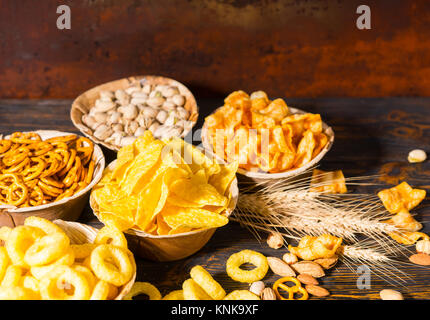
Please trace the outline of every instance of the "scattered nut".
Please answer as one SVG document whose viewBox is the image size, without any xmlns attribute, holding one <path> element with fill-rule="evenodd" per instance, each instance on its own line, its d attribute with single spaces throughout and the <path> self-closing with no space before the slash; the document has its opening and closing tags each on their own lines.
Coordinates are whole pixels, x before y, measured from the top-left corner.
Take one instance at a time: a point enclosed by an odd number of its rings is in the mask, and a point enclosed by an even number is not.
<svg viewBox="0 0 430 320">
<path fill-rule="evenodd" d="M 261 296 L 262 300 L 277 300 L 276 295 L 273 289 L 268 287 L 267 286 L 262 292 Z"/>
<path fill-rule="evenodd" d="M 262 293 L 265 288 L 265 285 L 263 281 L 256 281 L 251 284 L 249 291 L 255 294 L 260 297 Z"/>
<path fill-rule="evenodd" d="M 273 273 L 283 277 L 290 276 L 294 277 L 297 275 L 296 274 L 292 268 L 286 263 L 282 260 L 278 258 L 274 257 L 267 257 L 268 262 L 269 266 Z"/>
<path fill-rule="evenodd" d="M 290 265 L 295 263 L 298 262 L 298 259 L 296 255 L 292 253 L 285 253 L 282 258 L 286 263 Z"/>
<path fill-rule="evenodd" d="M 314 296 L 318 297 L 322 297 L 329 296 L 330 294 L 328 290 L 320 286 L 316 285 L 306 285 L 305 288 L 308 293 Z"/>
<path fill-rule="evenodd" d="M 318 264 L 311 261 L 301 261 L 291 265 L 291 266 L 297 273 L 302 274 L 307 274 L 313 276 L 314 278 L 318 278 L 322 277 L 326 274 L 325 273 L 321 266 Z"/>
<path fill-rule="evenodd" d="M 297 277 L 298 280 L 302 283 L 306 285 L 317 285 L 319 284 L 318 280 L 313 277 L 313 276 L 306 274 L 299 274 Z"/>
<path fill-rule="evenodd" d="M 404 300 L 403 295 L 399 292 L 395 290 L 389 289 L 385 289 L 380 291 L 380 296 L 382 300 Z"/>
<path fill-rule="evenodd" d="M 267 242 L 268 246 L 274 249 L 278 249 L 282 247 L 284 243 L 284 241 L 283 236 L 279 233 L 272 233 L 274 232 L 270 233 L 267 239 Z"/>
<path fill-rule="evenodd" d="M 430 255 L 423 253 L 418 253 L 409 257 L 409 259 L 412 263 L 420 265 L 426 266 L 430 265 Z"/>
<path fill-rule="evenodd" d="M 338 260 L 338 257 L 336 256 L 329 258 L 322 258 L 314 260 L 312 261 L 318 264 L 323 267 L 323 268 L 327 270 L 330 269 L 335 266 Z"/>
<path fill-rule="evenodd" d="M 430 240 L 421 240 L 416 243 L 416 249 L 418 253 L 423 253 L 429 255 L 430 255 Z"/>
<path fill-rule="evenodd" d="M 175 136 L 181 137 L 189 131 L 195 122 L 188 121 L 190 114 L 184 107 L 186 101 L 184 97 L 176 86 L 164 85 L 152 85 L 139 82 L 125 89 L 120 89 L 113 91 L 105 90 L 100 92 L 100 95 L 88 113 L 82 116 L 82 123 L 92 130 L 95 137 L 118 147 L 128 144 L 139 136 L 143 135 L 145 130 L 149 130 L 158 138 L 169 138 Z M 113 133 L 122 133 L 118 134 L 113 135 Z"/>
<path fill-rule="evenodd" d="M 420 149 L 417 149 L 410 151 L 408 157 L 408 161 L 411 163 L 416 163 L 425 161 L 427 157 L 426 152 Z"/>
</svg>

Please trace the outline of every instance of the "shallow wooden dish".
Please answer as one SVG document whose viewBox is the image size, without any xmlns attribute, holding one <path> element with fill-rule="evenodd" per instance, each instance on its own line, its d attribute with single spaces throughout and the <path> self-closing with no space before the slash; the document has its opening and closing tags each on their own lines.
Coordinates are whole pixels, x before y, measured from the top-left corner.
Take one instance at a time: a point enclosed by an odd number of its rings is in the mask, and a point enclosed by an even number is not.
<svg viewBox="0 0 430 320">
<path fill-rule="evenodd" d="M 83 224 L 75 222 L 71 222 L 58 219 L 53 221 L 57 225 L 62 228 L 69 238 L 72 244 L 78 244 L 93 243 L 94 240 L 97 234 L 98 230 L 90 226 Z M 135 281 L 136 277 L 136 270 L 137 270 L 134 258 L 131 254 L 131 261 L 133 265 L 134 269 L 134 274 L 131 280 L 119 289 L 119 293 L 115 300 L 121 300 L 131 289 Z"/>
<path fill-rule="evenodd" d="M 217 228 L 211 228 L 203 230 L 193 231 L 185 233 L 172 235 L 154 235 L 135 229 L 130 229 L 125 232 L 130 248 L 137 256 L 155 261 L 173 261 L 185 258 L 199 251 L 210 239 Z M 232 194 L 228 208 L 222 214 L 228 217 L 232 213 L 236 206 L 239 194 L 237 179 L 235 178 L 232 182 L 228 190 L 228 194 Z M 98 208 L 92 196 L 90 196 L 90 205 L 94 213 L 98 218 Z M 108 169 L 114 169 L 116 163 L 116 159 L 108 165 Z"/>
<path fill-rule="evenodd" d="M 99 85 L 81 94 L 73 101 L 70 113 L 71 119 L 74 125 L 86 136 L 95 142 L 102 145 L 111 150 L 118 151 L 120 148 L 112 144 L 107 143 L 95 137 L 92 130 L 85 125 L 82 121 L 82 116 L 88 113 L 90 109 L 94 106 L 95 102 L 99 97 L 100 92 L 104 90 L 109 90 L 114 91 L 118 89 L 125 89 L 131 86 L 132 84 L 140 81 L 144 84 L 148 83 L 156 85 L 160 84 L 165 85 L 172 85 L 178 87 L 181 94 L 185 96 L 186 100 L 184 107 L 190 114 L 188 121 L 191 121 L 193 124 L 187 132 L 186 129 L 182 135 L 183 136 L 187 135 L 197 121 L 198 117 L 198 107 L 195 98 L 189 89 L 181 83 L 175 80 L 169 78 L 158 76 L 147 75 L 143 76 L 136 76 L 120 79 Z"/>
<path fill-rule="evenodd" d="M 23 224 L 25 219 L 30 216 L 36 216 L 51 220 L 60 219 L 74 221 L 78 219 L 82 211 L 88 200 L 89 193 L 93 186 L 97 184 L 100 180 L 105 166 L 105 159 L 101 148 L 95 144 L 94 146 L 93 159 L 95 162 L 95 167 L 92 181 L 87 187 L 70 197 L 62 199 L 60 201 L 38 206 L 22 208 L 18 208 L 6 205 L 0 206 L 0 226 L 6 226 L 13 227 Z M 71 133 L 49 130 L 39 130 L 37 131 L 33 131 L 40 135 L 43 140 L 53 137 L 68 135 L 73 134 Z"/>
<path fill-rule="evenodd" d="M 334 142 L 334 137 L 335 137 L 333 129 L 324 122 L 322 121 L 323 131 L 328 137 L 328 142 L 318 155 L 305 165 L 301 167 L 296 169 L 278 173 L 267 173 L 255 172 L 247 171 L 241 168 L 238 169 L 239 179 L 240 182 L 255 182 L 260 183 L 269 182 L 273 180 L 282 179 L 288 179 L 303 175 L 309 169 L 316 166 L 319 162 L 331 148 Z M 206 134 L 207 134 L 206 121 L 202 128 L 202 133 L 201 135 L 203 147 L 210 152 L 214 152 L 212 145 L 208 141 Z M 288 107 L 292 114 L 302 114 L 307 112 L 296 108 Z"/>
</svg>

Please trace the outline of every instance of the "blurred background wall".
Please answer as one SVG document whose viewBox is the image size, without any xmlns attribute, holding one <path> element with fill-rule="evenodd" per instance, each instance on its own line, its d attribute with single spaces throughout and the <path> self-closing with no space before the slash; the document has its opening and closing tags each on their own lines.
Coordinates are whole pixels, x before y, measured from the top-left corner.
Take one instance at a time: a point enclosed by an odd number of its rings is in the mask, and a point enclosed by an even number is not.
<svg viewBox="0 0 430 320">
<path fill-rule="evenodd" d="M 264 89 L 271 95 L 287 97 L 329 97 L 430 96 L 430 1 L 426 0 L 324 0 L 261 0 L 72 0 L 0 0 L 0 98 L 73 98 L 83 91 L 98 84 L 130 75 L 155 74 L 174 78 L 189 86 L 199 96 L 224 95 L 236 89 L 250 90 Z M 361 3 L 370 6 L 372 15 L 372 30 L 358 30 L 356 26 L 357 8 Z M 71 30 L 57 30 L 57 6 L 62 4 L 70 5 L 72 21 Z"/>
</svg>

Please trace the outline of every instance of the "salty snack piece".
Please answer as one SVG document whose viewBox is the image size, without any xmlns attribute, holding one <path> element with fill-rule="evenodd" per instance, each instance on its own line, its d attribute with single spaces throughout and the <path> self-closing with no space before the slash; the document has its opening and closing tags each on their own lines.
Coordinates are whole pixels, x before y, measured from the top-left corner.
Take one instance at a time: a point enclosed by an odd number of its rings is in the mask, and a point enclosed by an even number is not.
<svg viewBox="0 0 430 320">
<path fill-rule="evenodd" d="M 289 251 L 294 254 L 298 257 L 304 260 L 313 260 L 321 258 L 330 258 L 335 256 L 336 252 L 341 245 L 343 239 L 327 234 L 325 234 L 318 237 L 310 236 L 304 236 L 300 241 L 297 247 L 294 247 L 290 245 L 288 247 Z"/>
<path fill-rule="evenodd" d="M 342 170 L 330 171 L 325 171 L 317 169 L 314 169 L 312 174 L 310 190 L 312 192 L 319 192 L 329 194 L 342 194 L 347 192 L 347 189 L 344 176 Z"/>
<path fill-rule="evenodd" d="M 184 300 L 183 290 L 175 290 L 169 293 L 161 299 L 164 300 Z"/>
<path fill-rule="evenodd" d="M 405 209 L 401 209 L 398 213 L 388 220 L 384 221 L 386 223 L 394 225 L 400 229 L 406 231 L 410 232 L 414 232 L 419 230 L 422 228 L 422 224 L 415 220 L 411 214 Z"/>
<path fill-rule="evenodd" d="M 430 240 L 421 240 L 416 243 L 416 249 L 418 253 L 424 253 L 430 255 Z M 0 277 L 1 279 L 1 275 Z"/>
<path fill-rule="evenodd" d="M 267 272 L 269 268 L 268 262 L 266 257 L 260 253 L 255 251 L 246 249 L 236 253 L 232 254 L 227 261 L 226 265 L 226 269 L 227 273 L 233 280 L 241 282 L 250 283 L 263 279 Z M 244 270 L 240 268 L 241 264 L 249 263 L 257 267 L 250 270 Z"/>
<path fill-rule="evenodd" d="M 281 300 L 307 300 L 309 296 L 308 293 L 305 288 L 303 288 L 300 282 L 297 278 L 293 277 L 285 277 L 278 279 L 273 285 L 273 290 L 274 290 L 277 297 Z M 279 292 L 279 287 L 288 293 L 288 298 L 286 298 Z M 301 294 L 301 296 L 297 299 L 294 298 L 296 293 Z M 295 286 L 290 286 L 286 284 L 288 283 L 293 283 L 294 285 Z"/>
<path fill-rule="evenodd" d="M 0 205 L 9 205 L 22 208 L 42 205 L 57 201 L 74 195 L 91 183 L 93 176 L 95 164 L 92 158 L 94 147 L 93 143 L 87 138 L 70 135 L 51 138 L 43 141 L 37 133 L 29 133 L 15 132 L 6 139 L 1 140 L 0 157 Z"/>
<path fill-rule="evenodd" d="M 164 141 L 156 140 L 149 130 L 144 135 L 139 137 L 134 143 L 120 149 L 114 170 L 106 169 L 99 184 L 94 187 L 91 195 L 97 215 L 106 226 L 122 231 L 133 228 L 157 235 L 162 235 L 182 233 L 197 230 L 220 227 L 228 223 L 228 218 L 223 214 L 228 207 L 231 200 L 229 189 L 237 170 L 237 163 L 226 165 L 220 164 L 214 159 L 208 157 L 198 149 L 182 140 L 176 138 Z"/>
<path fill-rule="evenodd" d="M 160 292 L 155 286 L 150 283 L 146 282 L 135 282 L 129 293 L 125 296 L 123 300 L 132 300 L 133 297 L 143 294 L 147 295 L 149 298 L 149 300 L 161 300 L 162 297 Z"/>
<path fill-rule="evenodd" d="M 192 268 L 190 272 L 191 278 L 210 295 L 213 300 L 219 300 L 223 299 L 226 294 L 225 290 L 222 287 L 218 282 L 214 280 L 210 274 L 201 266 L 197 265 Z"/>
<path fill-rule="evenodd" d="M 222 300 L 260 300 L 260 298 L 258 296 L 251 292 L 247 290 L 235 290 L 226 295 L 225 298 Z"/>
<path fill-rule="evenodd" d="M 410 151 L 408 155 L 408 161 L 411 163 L 417 163 L 425 161 L 427 157 L 427 155 L 425 151 L 420 149 L 415 149 L 411 151 Z"/>
<path fill-rule="evenodd" d="M 257 171 L 273 173 L 289 171 L 304 166 L 319 154 L 328 143 L 328 137 L 323 133 L 321 116 L 317 114 L 292 114 L 283 99 L 269 100 L 266 93 L 262 91 L 253 92 L 250 96 L 242 91 L 234 91 L 224 101 L 224 106 L 205 119 L 205 127 L 207 131 L 207 138 L 215 154 L 229 162 L 234 161 L 239 161 L 239 166 L 248 171 Z"/>
<path fill-rule="evenodd" d="M 201 287 L 192 279 L 189 279 L 185 280 L 182 287 L 183 289 L 184 300 L 213 300 L 205 291 L 202 287 Z"/>
<path fill-rule="evenodd" d="M 420 232 L 391 232 L 393 233 L 389 233 L 389 236 L 400 244 L 411 245 L 415 244 L 417 241 L 422 239 L 425 240 L 430 240 L 430 238 L 427 234 Z"/>
<path fill-rule="evenodd" d="M 177 86 L 143 84 L 136 82 L 124 90 L 120 89 L 113 91 L 104 91 L 100 92 L 100 96 L 95 102 L 88 113 L 82 116 L 82 121 L 91 131 L 95 137 L 119 148 L 133 143 L 136 138 L 144 134 L 145 130 L 149 130 L 158 138 L 182 137 L 190 130 L 193 125 L 194 121 L 192 121 L 193 115 L 185 108 L 186 102 L 186 97 L 182 94 Z"/>
<path fill-rule="evenodd" d="M 421 189 L 414 189 L 406 182 L 402 182 L 402 183 L 392 188 L 383 190 L 378 193 L 378 195 L 387 210 L 391 213 L 399 213 L 403 208 L 409 211 L 415 207 L 424 199 L 426 195 L 426 191 Z"/>
<path fill-rule="evenodd" d="M 135 266 L 133 256 L 127 248 L 127 244 L 122 242 L 122 238 L 118 231 L 103 229 L 98 237 L 98 243 L 70 244 L 70 239 L 62 229 L 53 223 L 42 218 L 30 217 L 24 221 L 24 225 L 10 229 L 3 229 L 5 246 L 0 246 L 0 299 L 64 299 L 69 300 L 84 299 L 103 300 L 116 298 L 118 294 L 118 288 L 124 284 L 130 282 L 135 272 Z M 112 244 L 103 244 L 110 239 L 123 246 L 116 246 Z"/>
</svg>

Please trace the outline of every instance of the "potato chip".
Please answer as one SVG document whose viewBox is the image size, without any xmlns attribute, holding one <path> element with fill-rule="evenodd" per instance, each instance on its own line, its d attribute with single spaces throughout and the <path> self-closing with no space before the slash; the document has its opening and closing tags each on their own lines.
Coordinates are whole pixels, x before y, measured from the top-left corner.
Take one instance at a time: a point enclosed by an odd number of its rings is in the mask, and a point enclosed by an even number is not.
<svg viewBox="0 0 430 320">
<path fill-rule="evenodd" d="M 228 223 L 228 218 L 222 215 L 206 210 L 199 208 L 187 208 L 171 206 L 165 206 L 161 213 L 163 217 L 165 222 L 173 229 L 180 227 L 197 228 L 201 228 L 220 227 Z"/>
<path fill-rule="evenodd" d="M 221 167 L 221 169 L 219 173 L 212 175 L 209 179 L 208 183 L 213 186 L 217 190 L 219 194 L 224 195 L 225 195 L 231 183 L 235 178 L 238 167 L 238 162 L 233 162 L 229 164 Z"/>
<path fill-rule="evenodd" d="M 423 228 L 422 224 L 415 220 L 409 212 L 405 209 L 401 209 L 399 213 L 398 213 L 388 220 L 384 221 L 386 223 L 394 225 L 399 228 L 406 231 L 410 232 L 414 232 L 419 230 Z"/>
<path fill-rule="evenodd" d="M 345 193 L 347 192 L 347 189 L 344 176 L 342 170 L 332 171 L 328 172 L 317 169 L 313 169 L 313 174 L 311 179 L 310 192 L 318 192 L 330 194 Z"/>
<path fill-rule="evenodd" d="M 378 195 L 387 210 L 391 213 L 399 213 L 403 209 L 409 211 L 415 207 L 425 198 L 426 194 L 425 190 L 418 189 L 414 189 L 406 182 L 402 182 L 402 183 L 392 188 L 383 190 L 378 193 Z"/>
<path fill-rule="evenodd" d="M 164 145 L 159 141 L 157 141 L 149 145 L 148 145 L 145 151 L 140 153 L 135 157 L 130 166 L 127 170 L 128 172 L 126 178 L 121 181 L 120 184 L 121 189 L 128 195 L 130 195 L 134 192 L 136 187 L 141 185 L 141 180 L 149 179 L 145 174 L 156 164 L 160 157 L 161 152 Z"/>
<path fill-rule="evenodd" d="M 227 190 L 234 179 L 238 164 L 221 165 L 196 148 L 177 138 L 161 141 L 153 139 L 152 134 L 148 131 L 132 144 L 119 151 L 116 168 L 112 171 L 105 170 L 102 178 L 103 182 L 94 187 L 91 195 L 93 204 L 99 218 L 105 225 L 117 228 L 122 231 L 132 228 L 136 228 L 152 234 L 162 235 L 175 234 L 221 226 L 228 222 L 228 218 L 222 215 L 231 200 L 231 195 Z"/>
<path fill-rule="evenodd" d="M 300 258 L 304 260 L 313 260 L 323 258 L 330 258 L 334 256 L 342 243 L 343 239 L 327 234 L 325 234 L 318 237 L 308 236 L 303 237 L 296 248 L 290 245 L 288 246 L 288 250 Z"/>
<path fill-rule="evenodd" d="M 391 233 L 389 233 L 390 237 L 396 241 L 401 244 L 410 245 L 414 245 L 417 241 L 421 239 L 426 240 L 430 240 L 430 238 L 427 234 L 420 232 L 403 232 L 401 233 L 395 232 Z"/>
<path fill-rule="evenodd" d="M 234 91 L 224 100 L 224 106 L 205 119 L 206 136 L 207 140 L 212 147 L 216 155 L 222 157 L 228 162 L 239 161 L 239 167 L 252 172 L 260 171 L 273 173 L 291 170 L 307 164 L 321 152 L 328 143 L 328 137 L 322 132 L 323 128 L 320 114 L 291 114 L 286 102 L 281 99 L 269 100 L 266 93 L 262 91 L 253 92 L 250 98 L 244 91 Z M 268 130 L 267 139 L 263 137 L 264 130 Z M 251 134 L 251 130 L 257 130 L 257 135 Z"/>
<path fill-rule="evenodd" d="M 294 167 L 300 167 L 308 163 L 312 158 L 313 151 L 315 147 L 315 140 L 313 134 L 311 130 L 307 130 L 303 135 L 303 137 L 300 141 L 297 149 L 297 153 L 294 162 Z"/>
</svg>

